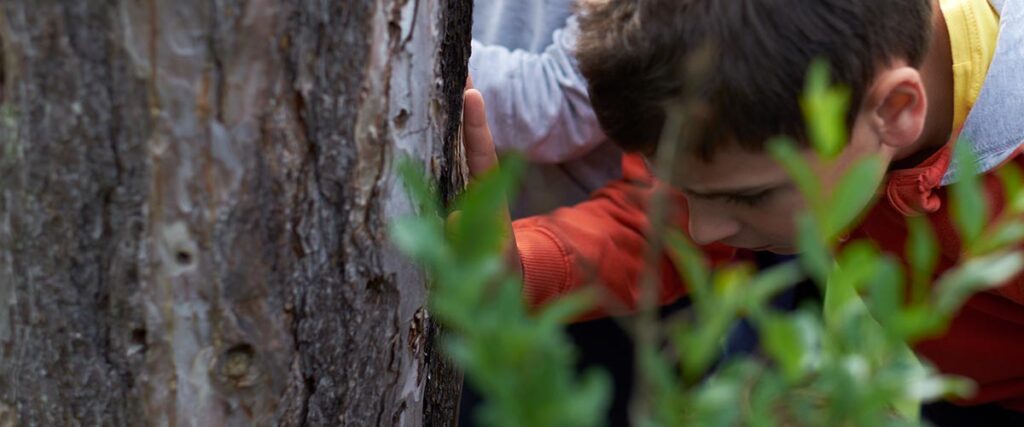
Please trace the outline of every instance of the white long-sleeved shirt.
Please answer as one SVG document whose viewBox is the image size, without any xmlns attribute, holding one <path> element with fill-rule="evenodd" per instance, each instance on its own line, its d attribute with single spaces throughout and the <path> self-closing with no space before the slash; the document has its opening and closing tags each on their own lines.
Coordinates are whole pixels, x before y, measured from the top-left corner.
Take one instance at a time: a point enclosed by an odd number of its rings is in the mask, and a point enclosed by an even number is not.
<svg viewBox="0 0 1024 427">
<path fill-rule="evenodd" d="M 516 214 L 530 214 L 585 200 L 588 194 L 620 174 L 621 153 L 602 133 L 589 101 L 585 80 L 580 74 L 573 56 L 578 29 L 572 14 L 573 0 L 478 0 L 475 5 L 473 53 L 469 62 L 475 86 L 484 95 L 491 130 L 499 151 L 521 151 L 532 161 L 546 165 L 532 168 L 525 180 L 525 188 L 529 194 L 535 186 L 530 181 L 543 185 L 545 200 L 517 204 Z"/>
</svg>

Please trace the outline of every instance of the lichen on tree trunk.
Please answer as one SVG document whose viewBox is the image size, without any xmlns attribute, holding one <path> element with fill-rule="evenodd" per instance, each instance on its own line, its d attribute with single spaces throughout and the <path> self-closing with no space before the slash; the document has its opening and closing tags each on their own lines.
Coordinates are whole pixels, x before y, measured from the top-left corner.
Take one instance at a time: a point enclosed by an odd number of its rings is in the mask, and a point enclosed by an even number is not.
<svg viewBox="0 0 1024 427">
<path fill-rule="evenodd" d="M 423 277 L 387 245 L 386 224 L 391 217 L 412 210 L 391 170 L 399 155 L 420 159 L 441 178 L 448 195 L 462 186 L 456 148 L 470 24 L 468 0 L 88 0 L 69 2 L 6 0 L 0 7 L 3 71 L 0 118 L 0 417 L 25 425 L 103 424 L 129 425 L 437 425 L 458 398 L 452 371 L 427 363 L 429 321 Z M 436 384 L 449 395 L 424 396 L 428 381 Z"/>
</svg>

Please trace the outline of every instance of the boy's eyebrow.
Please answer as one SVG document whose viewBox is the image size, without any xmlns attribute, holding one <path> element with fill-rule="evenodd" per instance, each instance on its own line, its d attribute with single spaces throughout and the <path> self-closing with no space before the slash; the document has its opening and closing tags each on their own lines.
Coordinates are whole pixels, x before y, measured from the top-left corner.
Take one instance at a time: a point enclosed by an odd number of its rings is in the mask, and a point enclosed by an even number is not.
<svg viewBox="0 0 1024 427">
<path fill-rule="evenodd" d="M 710 192 L 703 192 L 697 191 L 687 188 L 681 188 L 686 193 L 701 198 L 712 199 L 728 197 L 745 197 L 757 195 L 771 191 L 780 189 L 792 184 L 788 181 L 783 181 L 774 183 L 749 186 L 718 190 Z"/>
</svg>

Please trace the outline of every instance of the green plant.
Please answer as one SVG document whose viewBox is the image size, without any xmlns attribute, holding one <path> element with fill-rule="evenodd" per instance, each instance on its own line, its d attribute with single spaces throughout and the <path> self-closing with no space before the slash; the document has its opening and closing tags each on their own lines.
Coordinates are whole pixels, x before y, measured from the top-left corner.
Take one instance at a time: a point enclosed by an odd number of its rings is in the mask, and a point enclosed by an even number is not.
<svg viewBox="0 0 1024 427">
<path fill-rule="evenodd" d="M 435 193 L 423 179 L 421 170 L 406 161 L 400 168 L 421 215 L 399 219 L 392 226 L 393 240 L 402 251 L 425 266 L 431 278 L 430 311 L 448 330 L 444 344 L 449 356 L 465 371 L 468 381 L 487 398 L 476 416 L 483 426 L 596 426 L 601 424 L 609 397 L 610 383 L 605 372 L 593 370 L 578 378 L 574 370 L 575 351 L 563 330 L 565 323 L 591 305 L 585 294 L 571 296 L 534 312 L 529 311 L 522 301 L 520 281 L 506 270 L 502 251 L 507 232 L 503 219 L 506 192 L 510 190 L 522 166 L 521 158 L 505 158 L 502 167 L 479 180 L 453 204 L 453 210 L 459 212 L 458 221 L 445 222 L 449 215 L 439 207 Z"/>
<path fill-rule="evenodd" d="M 942 375 L 914 355 L 910 345 L 944 330 L 952 317 L 971 294 L 1004 282 L 1024 267 L 1024 258 L 1016 248 L 1024 236 L 1024 191 L 1019 170 L 1001 171 L 1008 207 L 993 219 L 989 216 L 967 144 L 959 144 L 956 155 L 963 174 L 952 190 L 953 212 L 966 249 L 963 263 L 934 279 L 938 251 L 935 237 L 925 220 L 911 218 L 905 265 L 867 241 L 839 242 L 871 200 L 883 172 L 879 159 L 867 158 L 855 164 L 832 191 L 823 190 L 794 142 L 779 138 L 770 150 L 791 174 L 807 200 L 808 212 L 799 219 L 799 260 L 758 272 L 751 266 L 739 264 L 713 269 L 682 232 L 676 231 L 651 247 L 666 247 L 689 288 L 693 303 L 690 315 L 657 326 L 664 333 L 642 343 L 639 355 L 644 401 L 634 419 L 643 426 L 788 426 L 792 425 L 911 426 L 922 424 L 916 413 L 922 402 L 972 392 L 969 380 Z M 504 268 L 504 194 L 512 188 L 523 161 L 511 157 L 496 171 L 473 184 L 454 205 L 461 219 L 446 231 L 446 214 L 420 171 L 406 162 L 401 171 L 421 214 L 396 221 L 391 232 L 399 248 L 426 268 L 432 280 L 430 311 L 449 329 L 444 347 L 486 398 L 478 420 L 489 426 L 600 426 L 609 394 L 609 382 L 603 373 L 591 370 L 579 377 L 573 368 L 574 352 L 561 326 L 588 308 L 588 295 L 574 295 L 533 311 L 524 307 L 519 281 Z M 829 85 L 826 65 L 817 62 L 811 69 L 803 103 L 813 147 L 826 162 L 845 144 L 843 120 L 848 94 Z M 714 367 L 724 338 L 740 318 L 748 318 L 760 334 L 764 354 L 735 357 Z M 807 276 L 821 287 L 824 302 L 786 313 L 772 309 L 768 301 L 776 294 Z"/>
<path fill-rule="evenodd" d="M 783 265 L 758 274 L 741 265 L 710 272 L 696 250 L 680 232 L 669 239 L 673 257 L 691 289 L 695 315 L 692 320 L 675 326 L 672 338 L 680 369 L 673 369 L 665 357 L 645 357 L 647 369 L 658 371 L 657 410 L 649 417 L 649 425 L 854 425 L 859 426 L 920 425 L 916 412 L 922 403 L 946 396 L 969 394 L 973 385 L 965 379 L 941 375 L 915 357 L 909 345 L 943 331 L 954 314 L 972 293 L 1003 283 L 1021 270 L 1024 260 L 1016 247 L 1021 242 L 1019 207 L 1005 210 L 995 221 L 987 221 L 984 198 L 971 166 L 975 163 L 968 144 L 958 144 L 957 159 L 966 168 L 954 186 L 952 204 L 967 252 L 962 264 L 932 281 L 938 255 L 935 238 L 922 218 L 911 219 L 908 253 L 909 273 L 895 257 L 881 253 L 870 241 L 856 241 L 839 246 L 839 238 L 870 202 L 883 171 L 877 158 L 865 158 L 852 167 L 833 190 L 826 193 L 793 142 L 780 138 L 770 150 L 786 168 L 804 194 L 809 210 L 799 221 L 800 268 L 822 287 L 824 299 L 821 307 L 804 307 L 792 313 L 777 313 L 766 307 L 768 298 L 800 275 L 793 265 Z M 811 69 L 803 104 L 809 125 L 812 145 L 825 162 L 834 157 L 845 142 L 842 125 L 848 97 L 845 91 L 828 86 L 826 65 L 817 62 Z M 715 356 L 713 349 L 734 319 L 746 315 L 759 331 L 767 358 L 745 357 L 728 361 L 712 377 L 702 380 Z M 1024 197 L 1012 168 L 1004 177 L 1008 201 Z"/>
</svg>

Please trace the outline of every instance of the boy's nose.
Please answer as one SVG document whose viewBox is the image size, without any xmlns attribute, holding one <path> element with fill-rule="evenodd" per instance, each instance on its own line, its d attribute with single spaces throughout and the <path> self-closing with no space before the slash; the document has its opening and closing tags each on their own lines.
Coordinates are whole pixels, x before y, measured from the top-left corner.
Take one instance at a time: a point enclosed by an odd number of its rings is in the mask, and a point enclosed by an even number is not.
<svg viewBox="0 0 1024 427">
<path fill-rule="evenodd" d="M 695 209 L 691 203 L 689 215 L 688 226 L 691 239 L 698 245 L 705 245 L 724 240 L 733 236 L 739 232 L 740 226 L 738 222 L 724 215 L 704 209 Z"/>
</svg>

